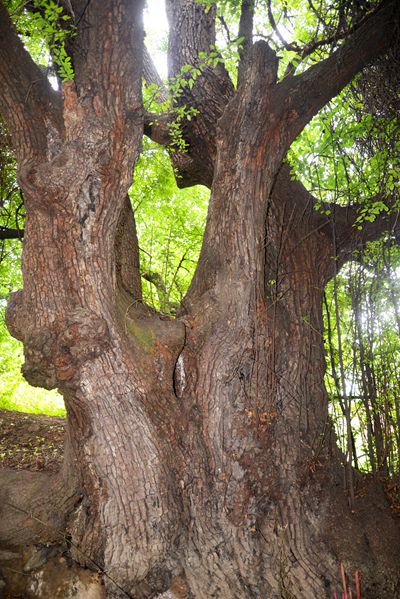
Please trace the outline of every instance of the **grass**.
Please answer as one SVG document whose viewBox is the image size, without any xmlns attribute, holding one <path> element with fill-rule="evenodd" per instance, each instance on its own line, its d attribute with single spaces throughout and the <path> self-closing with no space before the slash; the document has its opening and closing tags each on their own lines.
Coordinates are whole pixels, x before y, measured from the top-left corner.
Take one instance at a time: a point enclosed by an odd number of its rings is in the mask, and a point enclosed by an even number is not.
<svg viewBox="0 0 400 599">
<path fill-rule="evenodd" d="M 63 398 L 55 391 L 48 391 L 44 389 L 30 386 L 23 378 L 21 372 L 21 367 L 24 361 L 22 343 L 11 337 L 6 330 L 0 314 L 0 408 L 15 411 L 65 417 L 66 413 Z"/>
<path fill-rule="evenodd" d="M 0 408 L 22 412 L 33 413 L 40 413 L 52 416 L 58 416 L 65 417 L 66 413 L 63 398 L 55 391 L 48 391 L 44 389 L 34 388 L 22 379 L 18 381 L 13 380 L 11 386 L 7 376 L 3 374 L 0 375 Z"/>
</svg>

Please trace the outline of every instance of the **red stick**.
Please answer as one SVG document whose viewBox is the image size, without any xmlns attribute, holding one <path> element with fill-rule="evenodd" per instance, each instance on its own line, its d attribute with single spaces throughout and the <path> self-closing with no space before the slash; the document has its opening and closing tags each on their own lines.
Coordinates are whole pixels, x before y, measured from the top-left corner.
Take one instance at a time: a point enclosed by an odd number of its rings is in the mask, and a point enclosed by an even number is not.
<svg viewBox="0 0 400 599">
<path fill-rule="evenodd" d="M 355 572 L 356 596 L 356 599 L 361 599 L 360 584 L 360 573 L 357 569 Z"/>
<path fill-rule="evenodd" d="M 346 583 L 346 577 L 345 573 L 344 564 L 342 560 L 340 565 L 342 581 L 343 595 L 343 599 L 349 599 L 347 594 Z"/>
</svg>

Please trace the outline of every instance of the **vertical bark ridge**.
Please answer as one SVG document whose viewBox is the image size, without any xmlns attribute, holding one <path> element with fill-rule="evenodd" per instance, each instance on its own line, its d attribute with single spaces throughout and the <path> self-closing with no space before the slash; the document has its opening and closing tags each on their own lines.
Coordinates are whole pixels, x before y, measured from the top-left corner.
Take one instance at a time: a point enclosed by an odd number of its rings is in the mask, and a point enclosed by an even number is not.
<svg viewBox="0 0 400 599">
<path fill-rule="evenodd" d="M 91 431 L 84 446 L 80 440 L 81 458 L 88 468 L 86 475 L 92 501 L 100 506 L 100 515 L 94 514 L 95 522 L 85 522 L 78 518 L 74 532 L 78 537 L 84 532 L 78 546 L 90 555 L 101 556 L 111 577 L 120 582 L 127 591 L 133 593 L 138 582 L 142 581 L 157 564 L 165 562 L 167 557 L 171 557 L 173 542 L 179 536 L 182 507 L 176 504 L 178 484 L 172 473 L 175 469 L 169 456 L 168 444 L 174 435 L 168 418 L 161 424 L 155 421 L 145 399 L 149 392 L 138 383 L 138 375 L 121 355 L 121 349 L 117 345 L 112 351 L 106 352 L 98 359 L 89 363 L 82 372 L 78 392 L 69 409 L 75 410 L 75 401 L 87 402 L 90 397 L 90 405 L 87 409 Z M 117 374 L 110 382 L 108 373 L 111 365 Z M 85 431 L 77 430 L 76 434 L 81 438 Z"/>
<path fill-rule="evenodd" d="M 290 597 L 290 587 L 304 590 L 304 596 L 319 596 L 324 588 L 318 552 L 308 548 L 315 546 L 323 552 L 323 542 L 313 531 L 315 513 L 302 504 L 302 487 L 310 469 L 326 463 L 327 446 L 318 447 L 319 435 L 328 418 L 326 394 L 322 391 L 324 368 L 320 330 L 322 322 L 322 295 L 332 255 L 331 241 L 326 230 L 316 230 L 311 208 L 291 186 L 288 170 L 283 170 L 284 185 L 277 184 L 264 219 L 265 196 L 270 190 L 247 164 L 237 175 L 237 183 L 232 185 L 237 197 L 229 193 L 223 174 L 215 179 L 212 202 L 219 202 L 220 223 L 210 225 L 214 207 L 210 205 L 209 238 L 204 255 L 205 273 L 214 272 L 200 295 L 190 289 L 186 315 L 191 326 L 184 352 L 184 359 L 189 371 L 194 368 L 197 376 L 187 375 L 187 386 L 193 390 L 200 413 L 198 423 L 209 456 L 208 467 L 211 474 L 207 487 L 215 502 L 205 510 L 198 490 L 191 500 L 196 506 L 196 532 L 204 547 L 218 546 L 218 527 L 223 529 L 223 537 L 230 540 L 227 550 L 239 571 L 222 587 L 218 572 L 210 588 L 217 597 L 223 587 L 223 596 L 254 596 L 258 593 L 273 597 Z M 204 577 L 204 571 L 210 570 L 209 559 L 204 551 L 197 565 L 191 562 L 187 569 L 188 580 Z M 324 567 L 329 577 L 335 575 L 328 555 Z M 225 262 L 214 262 L 213 247 L 217 247 L 216 256 L 225 255 Z M 264 538 L 273 539 L 270 547 L 265 547 Z M 305 293 L 300 298 L 297 292 L 300 284 Z M 230 163 L 224 163 L 231 176 Z M 318 269 L 313 263 L 318 254 Z"/>
</svg>

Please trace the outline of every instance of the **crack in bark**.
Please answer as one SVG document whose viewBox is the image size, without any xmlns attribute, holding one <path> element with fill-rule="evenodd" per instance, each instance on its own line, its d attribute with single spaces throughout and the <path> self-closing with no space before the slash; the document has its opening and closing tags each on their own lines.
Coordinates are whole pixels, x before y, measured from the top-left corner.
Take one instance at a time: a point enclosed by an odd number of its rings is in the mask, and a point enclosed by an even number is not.
<svg viewBox="0 0 400 599">
<path fill-rule="evenodd" d="M 177 399 L 182 399 L 183 392 L 185 387 L 185 380 L 184 361 L 183 354 L 187 341 L 187 329 L 190 325 L 183 318 L 178 320 L 183 323 L 184 327 L 184 336 L 182 346 L 177 356 L 173 370 L 173 387 L 174 393 Z"/>
</svg>

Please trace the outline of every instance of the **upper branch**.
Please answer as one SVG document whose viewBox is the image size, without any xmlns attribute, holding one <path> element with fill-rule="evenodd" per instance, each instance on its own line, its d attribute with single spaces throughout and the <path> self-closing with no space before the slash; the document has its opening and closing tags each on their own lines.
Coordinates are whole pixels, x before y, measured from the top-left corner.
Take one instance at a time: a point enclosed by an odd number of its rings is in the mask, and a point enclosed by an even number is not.
<svg viewBox="0 0 400 599">
<path fill-rule="evenodd" d="M 100 114 L 103 108 L 116 116 L 129 113 L 139 108 L 138 101 L 140 94 L 142 67 L 143 43 L 142 11 L 143 1 L 117 0 L 106 2 L 93 0 L 84 4 L 79 11 L 75 10 L 77 35 L 68 42 L 75 74 L 75 84 L 79 96 L 92 98 L 95 106 L 96 113 Z"/>
<path fill-rule="evenodd" d="M 363 250 L 368 242 L 378 240 L 382 235 L 386 233 L 400 239 L 400 214 L 398 210 L 391 209 L 389 212 L 382 213 L 372 222 L 363 222 L 358 229 L 357 223 L 361 213 L 359 208 L 353 206 L 347 207 L 335 206 L 335 223 L 334 230 L 336 246 L 336 252 L 340 265 L 351 259 L 355 251 Z M 385 199 L 380 196 L 376 196 L 370 200 L 371 202 Z"/>
<path fill-rule="evenodd" d="M 391 209 L 387 212 L 381 212 L 373 222 L 361 221 L 365 204 L 344 206 L 325 202 L 321 204 L 313 194 L 306 189 L 299 179 L 293 180 L 289 165 L 284 163 L 277 177 L 272 198 L 278 205 L 295 203 L 297 214 L 303 214 L 302 219 L 298 217 L 298 222 L 302 221 L 303 229 L 306 221 L 307 237 L 318 232 L 323 232 L 332 245 L 332 256 L 339 266 L 352 259 L 354 252 L 364 250 L 367 243 L 378 239 L 385 233 L 400 239 L 400 213 L 392 207 L 395 202 L 395 197 L 390 198 L 377 195 L 368 199 L 366 203 L 371 205 L 379 201 L 384 201 Z M 316 204 L 320 204 L 320 211 L 315 209 Z"/>
<path fill-rule="evenodd" d="M 61 99 L 59 94 L 53 90 L 46 76 L 34 62 L 25 49 L 15 30 L 5 6 L 0 0 L 0 112 L 6 121 L 11 134 L 14 146 L 19 160 L 28 159 L 32 157 L 44 156 L 49 150 L 49 141 L 54 141 L 54 137 L 60 137 L 62 130 L 62 122 Z"/>
<path fill-rule="evenodd" d="M 396 0 L 384 0 L 377 10 L 364 21 L 344 43 L 341 47 L 328 58 L 311 67 L 303 73 L 294 77 L 286 77 L 277 87 L 277 100 L 279 104 L 284 99 L 285 110 L 291 122 L 289 128 L 291 140 L 295 138 L 318 111 L 332 98 L 340 92 L 363 67 L 390 48 L 399 29 L 400 13 L 400 6 Z"/>
<path fill-rule="evenodd" d="M 216 149 L 215 139 L 217 122 L 233 95 L 233 85 L 225 68 L 220 64 L 214 67 L 206 64 L 199 57 L 200 52 L 209 53 L 215 44 L 215 5 L 208 12 L 197 0 L 167 0 L 167 14 L 170 28 L 169 41 L 169 73 L 171 77 L 181 77 L 183 67 L 190 65 L 200 70 L 193 86 L 182 85 L 181 95 L 175 99 L 176 106 L 180 107 L 184 105 L 195 108 L 198 112 L 196 116 L 183 124 L 183 135 L 188 144 L 187 172 L 181 172 L 177 183 L 181 186 L 200 183 L 210 186 L 213 178 Z M 188 72 L 187 77 L 192 77 Z"/>
<path fill-rule="evenodd" d="M 253 38 L 254 5 L 254 0 L 242 0 L 240 20 L 239 23 L 239 30 L 238 34 L 240 39 L 243 38 L 243 41 L 239 53 L 238 82 L 242 79 L 245 68 L 245 62 L 252 44 Z"/>
</svg>

